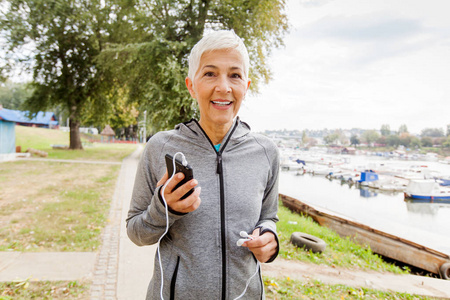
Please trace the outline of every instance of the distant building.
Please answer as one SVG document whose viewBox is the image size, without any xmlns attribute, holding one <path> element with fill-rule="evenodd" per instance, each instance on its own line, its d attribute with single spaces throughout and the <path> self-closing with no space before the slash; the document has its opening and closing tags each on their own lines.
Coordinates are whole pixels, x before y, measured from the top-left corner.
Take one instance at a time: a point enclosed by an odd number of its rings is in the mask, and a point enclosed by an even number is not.
<svg viewBox="0 0 450 300">
<path fill-rule="evenodd" d="M 352 155 L 356 154 L 356 148 L 352 147 L 346 147 L 342 149 L 341 153 L 344 154 L 348 154 Z"/>
<path fill-rule="evenodd" d="M 28 112 L 24 111 L 5 109 L 0 109 L 0 119 L 6 121 L 13 122 L 17 125 L 33 127 L 37 127 L 55 129 L 59 129 L 59 123 L 56 118 L 55 114 L 52 112 L 38 112 L 35 117 L 31 118 L 31 119 L 27 117 Z"/>
<path fill-rule="evenodd" d="M 108 125 L 105 126 L 105 127 L 100 134 L 101 134 L 101 141 L 104 142 L 114 142 L 114 138 L 115 134 L 114 130 Z M 105 139 L 103 138 L 104 136 L 105 138 Z"/>
</svg>

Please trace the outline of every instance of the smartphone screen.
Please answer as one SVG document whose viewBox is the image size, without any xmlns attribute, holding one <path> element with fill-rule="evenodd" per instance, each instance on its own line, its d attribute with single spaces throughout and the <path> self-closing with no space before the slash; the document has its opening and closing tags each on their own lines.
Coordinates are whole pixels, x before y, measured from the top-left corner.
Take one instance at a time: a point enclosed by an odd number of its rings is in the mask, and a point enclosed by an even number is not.
<svg viewBox="0 0 450 300">
<path fill-rule="evenodd" d="M 193 172 L 192 168 L 188 165 L 184 166 L 180 160 L 176 159 L 175 160 L 175 169 L 176 167 L 175 173 L 183 172 L 184 176 L 185 176 L 183 180 L 175 186 L 174 190 L 175 190 L 179 187 L 192 179 L 193 179 Z M 166 154 L 165 158 L 166 162 L 166 166 L 168 173 L 169 178 L 172 176 L 173 172 L 173 158 L 170 154 Z M 180 198 L 180 200 L 184 199 L 190 195 L 195 190 L 193 189 L 189 190 L 185 195 Z"/>
</svg>

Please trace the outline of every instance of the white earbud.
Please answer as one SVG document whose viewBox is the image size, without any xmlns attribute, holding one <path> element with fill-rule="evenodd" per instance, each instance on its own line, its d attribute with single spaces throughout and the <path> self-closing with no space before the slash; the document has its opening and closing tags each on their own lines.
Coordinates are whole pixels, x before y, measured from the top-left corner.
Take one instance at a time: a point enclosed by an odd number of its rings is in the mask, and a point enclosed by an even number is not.
<svg viewBox="0 0 450 300">
<path fill-rule="evenodd" d="M 236 244 L 238 245 L 236 246 L 240 246 L 239 247 L 243 245 L 243 243 L 244 243 L 249 240 L 251 239 L 239 239 Z"/>
<path fill-rule="evenodd" d="M 248 232 L 242 231 L 241 230 L 240 235 L 242 238 L 237 241 L 237 246 L 242 246 L 245 242 L 253 239 L 254 238 L 247 233 Z"/>
<path fill-rule="evenodd" d="M 247 232 L 243 231 L 241 231 L 240 234 L 241 237 L 248 238 L 250 237 Z"/>
<path fill-rule="evenodd" d="M 260 264 L 258 260 L 257 259 L 257 264 L 255 273 L 248 279 L 244 290 L 238 297 L 234 298 L 234 300 L 236 300 L 242 298 L 245 294 L 252 278 L 256 275 L 257 275 L 260 269 Z M 240 235 L 242 238 L 237 241 L 237 246 L 241 246 L 246 242 L 254 239 L 254 237 L 253 237 L 246 232 L 241 230 Z"/>
</svg>

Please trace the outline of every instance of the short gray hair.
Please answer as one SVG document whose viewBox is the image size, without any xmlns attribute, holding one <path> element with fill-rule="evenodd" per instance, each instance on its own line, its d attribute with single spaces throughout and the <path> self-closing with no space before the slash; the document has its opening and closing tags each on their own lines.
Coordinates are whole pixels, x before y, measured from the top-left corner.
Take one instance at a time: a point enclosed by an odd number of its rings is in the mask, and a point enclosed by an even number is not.
<svg viewBox="0 0 450 300">
<path fill-rule="evenodd" d="M 241 38 L 232 30 L 220 30 L 216 31 L 213 31 L 202 38 L 192 49 L 189 58 L 189 66 L 188 77 L 193 81 L 200 64 L 200 60 L 203 54 L 203 53 L 216 50 L 231 49 L 235 49 L 241 54 L 244 65 L 244 74 L 248 79 L 249 73 L 249 57 L 247 49 Z"/>
</svg>

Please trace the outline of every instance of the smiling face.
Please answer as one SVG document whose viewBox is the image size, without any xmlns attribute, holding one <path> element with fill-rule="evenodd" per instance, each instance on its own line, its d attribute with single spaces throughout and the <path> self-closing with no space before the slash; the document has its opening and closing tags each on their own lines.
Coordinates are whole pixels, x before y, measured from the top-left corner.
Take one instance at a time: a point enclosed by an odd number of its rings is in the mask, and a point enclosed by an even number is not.
<svg viewBox="0 0 450 300">
<path fill-rule="evenodd" d="M 244 69 L 244 65 L 240 53 L 234 49 L 222 49 L 204 53 L 201 57 L 199 67 L 194 77 L 193 82 L 189 77 L 185 79 L 187 87 L 192 97 L 198 101 L 200 112 L 200 123 L 202 127 L 211 129 L 218 128 L 225 128 L 226 131 L 232 126 L 233 119 L 237 114 L 250 84 L 250 81 L 245 74 Z"/>
</svg>

